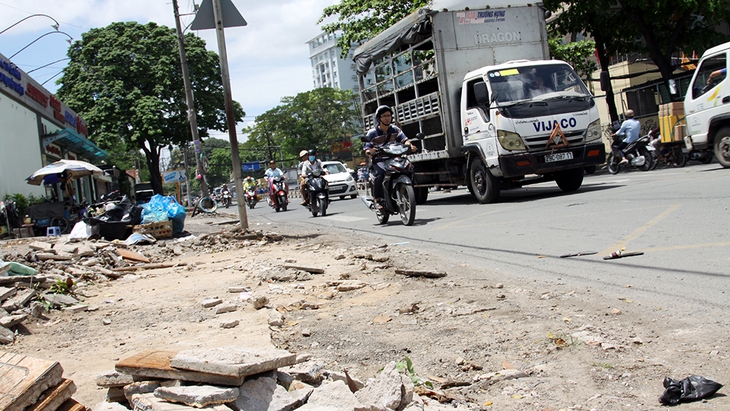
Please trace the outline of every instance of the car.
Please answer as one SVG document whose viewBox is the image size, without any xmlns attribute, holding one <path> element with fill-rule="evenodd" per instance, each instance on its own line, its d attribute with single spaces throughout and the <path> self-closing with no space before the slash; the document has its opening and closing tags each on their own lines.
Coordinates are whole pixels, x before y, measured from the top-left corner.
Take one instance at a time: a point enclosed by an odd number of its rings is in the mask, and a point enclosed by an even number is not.
<svg viewBox="0 0 730 411">
<path fill-rule="evenodd" d="M 354 200 L 358 195 L 356 181 L 348 171 L 346 166 L 342 163 L 338 161 L 323 161 L 322 164 L 324 169 L 329 173 L 324 176 L 328 183 L 329 188 L 328 190 L 330 197 L 339 196 L 343 201 L 349 194 Z"/>
</svg>

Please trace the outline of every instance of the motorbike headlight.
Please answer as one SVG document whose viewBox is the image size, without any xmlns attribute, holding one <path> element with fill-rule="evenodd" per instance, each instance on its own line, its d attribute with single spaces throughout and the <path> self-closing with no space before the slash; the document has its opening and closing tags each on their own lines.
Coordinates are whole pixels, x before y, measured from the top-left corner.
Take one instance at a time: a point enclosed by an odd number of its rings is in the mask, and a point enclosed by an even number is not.
<svg viewBox="0 0 730 411">
<path fill-rule="evenodd" d="M 509 151 L 522 150 L 527 150 L 519 134 L 512 132 L 504 130 L 498 130 L 497 133 L 499 141 L 502 147 Z"/>
<path fill-rule="evenodd" d="M 600 140 L 602 135 L 601 131 L 600 122 L 600 118 L 591 123 L 588 127 L 585 133 L 585 139 L 586 143 L 595 141 Z"/>
</svg>

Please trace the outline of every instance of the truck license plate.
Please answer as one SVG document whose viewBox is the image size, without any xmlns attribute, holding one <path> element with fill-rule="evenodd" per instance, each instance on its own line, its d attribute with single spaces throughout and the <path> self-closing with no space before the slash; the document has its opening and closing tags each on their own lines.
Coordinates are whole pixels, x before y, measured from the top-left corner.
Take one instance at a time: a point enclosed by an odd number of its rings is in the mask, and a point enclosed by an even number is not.
<svg viewBox="0 0 730 411">
<path fill-rule="evenodd" d="M 548 163 L 561 161 L 573 159 L 573 155 L 572 152 L 568 151 L 569 152 L 564 152 L 552 154 L 545 155 L 545 162 Z"/>
</svg>

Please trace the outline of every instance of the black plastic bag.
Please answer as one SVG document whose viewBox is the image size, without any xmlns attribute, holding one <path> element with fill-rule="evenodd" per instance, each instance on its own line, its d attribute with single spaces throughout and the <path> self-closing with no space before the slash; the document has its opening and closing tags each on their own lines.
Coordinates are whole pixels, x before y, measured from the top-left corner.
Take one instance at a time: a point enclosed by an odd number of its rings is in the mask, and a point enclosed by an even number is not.
<svg viewBox="0 0 730 411">
<path fill-rule="evenodd" d="M 665 389 L 664 393 L 659 397 L 659 401 L 665 405 L 673 405 L 682 402 L 689 402 L 706 398 L 715 394 L 723 385 L 700 376 L 694 375 L 678 381 L 665 376 L 663 383 Z"/>
</svg>

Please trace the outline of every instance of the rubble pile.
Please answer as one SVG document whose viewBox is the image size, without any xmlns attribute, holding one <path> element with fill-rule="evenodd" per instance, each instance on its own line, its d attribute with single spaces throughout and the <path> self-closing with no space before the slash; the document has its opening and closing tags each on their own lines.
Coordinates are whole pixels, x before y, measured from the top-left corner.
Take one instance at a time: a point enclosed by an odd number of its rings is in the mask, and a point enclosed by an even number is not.
<svg viewBox="0 0 730 411">
<path fill-rule="evenodd" d="M 71 241 L 66 237 L 51 237 L 15 242 L 12 246 L 15 251 L 0 255 L 2 261 L 22 264 L 24 269 L 34 274 L 13 275 L 7 272 L 0 273 L 0 344 L 13 344 L 18 325 L 31 318 L 44 318 L 44 312 L 56 309 L 71 312 L 87 311 L 91 308 L 82 302 L 77 293 L 83 295 L 84 286 L 118 279 L 129 274 L 151 269 L 185 266 L 185 262 L 170 262 L 171 258 L 191 253 L 209 253 L 254 244 L 262 244 L 282 240 L 280 235 L 245 231 L 234 228 L 196 238 L 192 236 L 174 241 L 157 241 L 152 237 L 143 238 L 143 245 L 128 244 L 120 241 L 91 240 Z"/>
<path fill-rule="evenodd" d="M 122 411 L 130 409 L 140 411 L 181 410 L 199 408 L 221 411 L 238 410 L 256 411 L 315 410 L 323 411 L 334 410 L 382 411 L 395 410 L 439 410 L 438 404 L 429 405 L 429 400 L 420 398 L 414 391 L 414 386 L 410 378 L 399 371 L 395 362 L 386 365 L 379 374 L 363 383 L 344 372 L 327 371 L 324 366 L 306 356 L 299 356 L 280 349 L 254 350 L 237 346 L 194 349 L 179 352 L 163 351 L 145 351 L 118 362 L 113 370 L 98 376 L 96 385 L 108 389 L 107 400 L 94 407 L 94 411 Z"/>
</svg>

